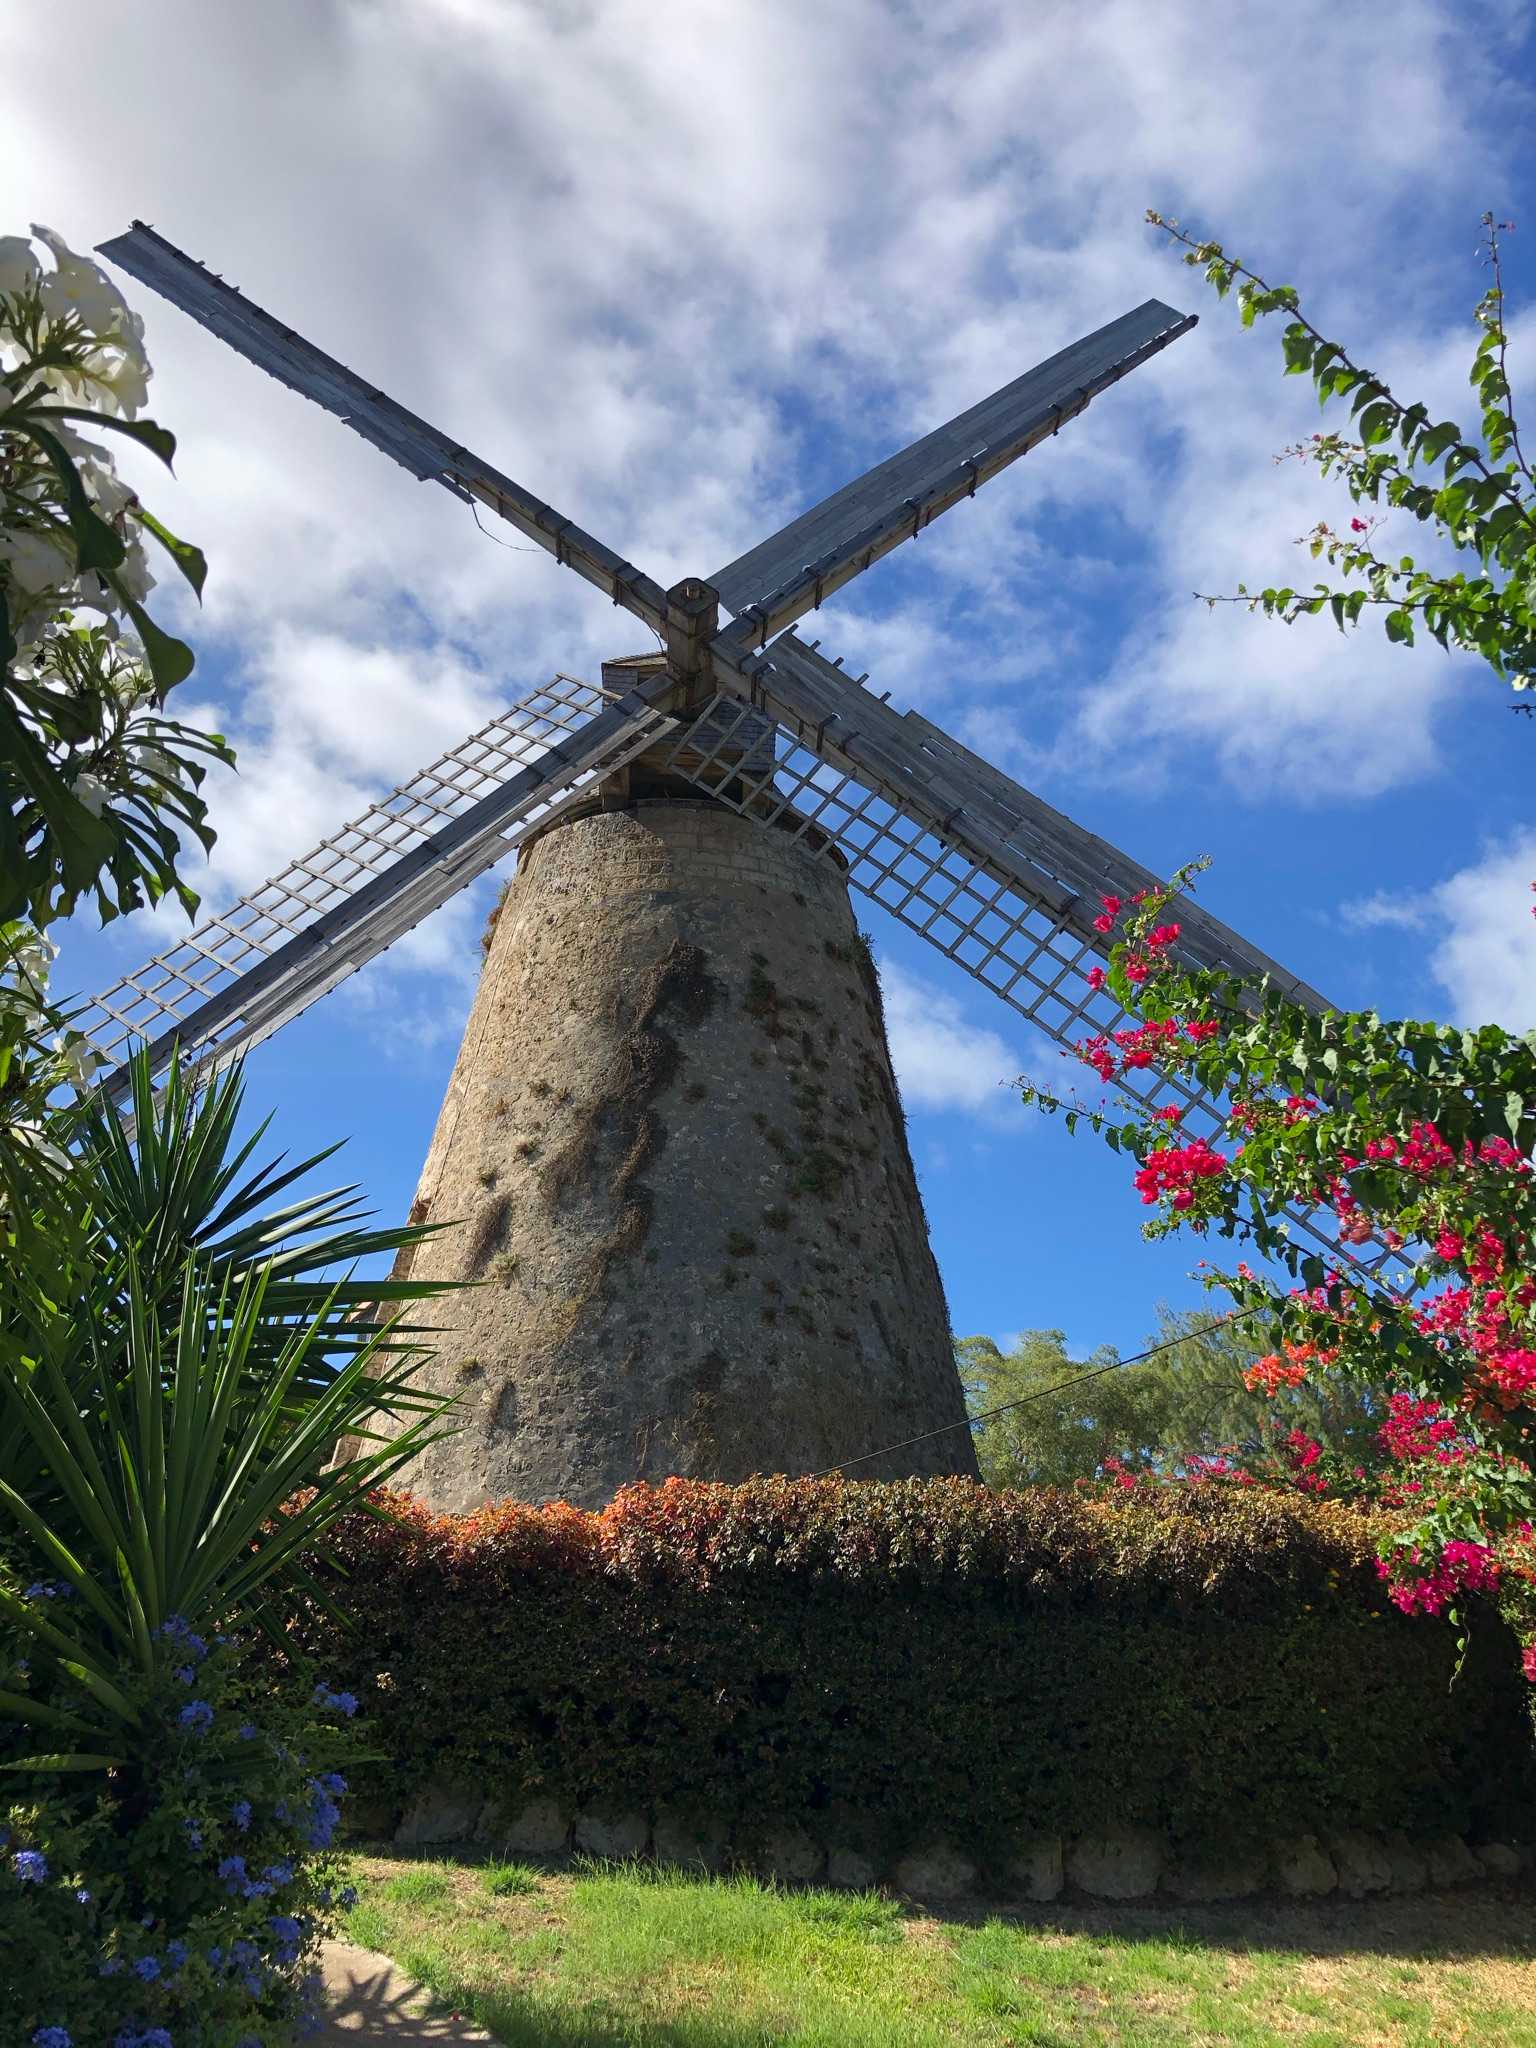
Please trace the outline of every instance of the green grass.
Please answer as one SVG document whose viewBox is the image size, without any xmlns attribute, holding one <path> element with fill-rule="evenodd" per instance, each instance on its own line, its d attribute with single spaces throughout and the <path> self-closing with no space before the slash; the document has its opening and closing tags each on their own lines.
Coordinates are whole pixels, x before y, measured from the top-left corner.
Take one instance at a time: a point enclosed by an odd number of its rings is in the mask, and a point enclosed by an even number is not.
<svg viewBox="0 0 1536 2048">
<path fill-rule="evenodd" d="M 389 1954 L 449 2006 L 477 2020 L 509 2048 L 1059 2048 L 1474 2048 L 1536 2048 L 1536 1928 L 1526 1896 L 1487 1893 L 1355 1904 L 1030 1909 L 934 1913 L 873 1893 L 781 1890 L 747 1877 L 695 1878 L 633 1865 L 592 1865 L 554 1874 L 520 1864 L 427 1862 L 361 1857 L 353 1874 L 361 1894 L 346 1931 L 352 1940 Z"/>
</svg>

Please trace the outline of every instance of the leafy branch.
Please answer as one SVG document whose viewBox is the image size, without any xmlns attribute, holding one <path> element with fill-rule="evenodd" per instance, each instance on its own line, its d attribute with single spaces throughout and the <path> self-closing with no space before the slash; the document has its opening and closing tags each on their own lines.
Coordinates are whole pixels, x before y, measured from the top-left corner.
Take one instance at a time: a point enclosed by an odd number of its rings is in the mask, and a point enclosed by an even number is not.
<svg viewBox="0 0 1536 2048">
<path fill-rule="evenodd" d="M 1245 328 L 1276 312 L 1290 315 L 1281 336 L 1286 375 L 1310 375 L 1322 406 L 1348 397 L 1358 439 L 1322 432 L 1284 452 L 1340 477 L 1355 502 L 1406 512 L 1457 550 L 1477 556 L 1480 573 L 1437 572 L 1403 553 L 1394 564 L 1369 545 L 1379 521 L 1354 520 L 1348 537 L 1322 524 L 1307 537 L 1313 555 L 1341 573 L 1343 583 L 1316 582 L 1307 592 L 1279 584 L 1220 597 L 1196 592 L 1206 603 L 1238 602 L 1287 624 L 1328 612 L 1342 632 L 1357 624 L 1367 607 L 1381 607 L 1388 640 L 1412 645 L 1416 618 L 1443 648 L 1476 654 L 1518 693 L 1536 689 L 1536 502 L 1511 403 L 1500 235 L 1513 227 L 1485 213 L 1481 222 L 1492 281 L 1474 311 L 1482 330 L 1469 375 L 1481 407 L 1481 442 L 1472 438 L 1453 420 L 1432 421 L 1424 403 L 1404 404 L 1382 377 L 1365 367 L 1305 315 L 1295 286 L 1273 286 L 1214 241 L 1195 239 L 1172 219 L 1150 210 L 1147 220 L 1184 248 L 1184 263 L 1200 269 L 1219 297 L 1235 296 Z"/>
</svg>

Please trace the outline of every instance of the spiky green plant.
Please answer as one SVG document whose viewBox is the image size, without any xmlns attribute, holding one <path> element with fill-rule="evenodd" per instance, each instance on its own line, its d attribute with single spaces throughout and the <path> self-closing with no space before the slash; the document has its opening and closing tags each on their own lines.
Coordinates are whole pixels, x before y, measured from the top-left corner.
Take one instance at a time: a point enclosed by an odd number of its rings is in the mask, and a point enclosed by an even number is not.
<svg viewBox="0 0 1536 2048">
<path fill-rule="evenodd" d="M 251 1623 L 305 1552 L 315 1552 L 332 1524 L 395 1474 L 431 1438 L 436 1412 L 420 1416 L 393 1439 L 336 1468 L 324 1469 L 329 1446 L 402 1395 L 416 1356 L 388 1359 L 377 1331 L 307 1398 L 297 1402 L 326 1313 L 285 1332 L 275 1358 L 268 1277 L 258 1270 L 237 1281 L 187 1264 L 179 1314 L 171 1330 L 161 1329 L 129 1253 L 127 1319 L 71 1331 L 69 1361 L 46 1353 L 31 1371 L 0 1361 L 0 1415 L 7 1435 L 28 1445 L 47 1482 L 39 1500 L 0 1479 L 0 1511 L 11 1582 L 0 1576 L 0 1617 L 28 1643 L 31 1669 L 41 1681 L 24 1694 L 0 1688 L 0 1712 L 60 1742 L 5 1759 L 8 1771 L 133 1770 L 144 1730 L 145 1696 L 167 1658 L 165 1624 Z M 24 1597 L 26 1577 L 69 1588 L 68 1602 Z M 49 1699 L 54 1688 L 80 1696 L 68 1710 Z"/>
</svg>

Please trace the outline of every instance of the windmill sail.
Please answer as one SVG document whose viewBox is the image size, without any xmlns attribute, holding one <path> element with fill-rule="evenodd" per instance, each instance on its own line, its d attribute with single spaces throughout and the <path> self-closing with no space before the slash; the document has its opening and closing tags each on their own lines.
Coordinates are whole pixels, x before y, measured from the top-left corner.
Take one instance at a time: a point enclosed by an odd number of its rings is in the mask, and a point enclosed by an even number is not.
<svg viewBox="0 0 1536 2048">
<path fill-rule="evenodd" d="M 1196 318 L 1149 299 L 1144 304 L 1075 343 L 853 481 L 707 579 L 738 621 L 721 636 L 721 649 L 762 645 L 891 550 L 1075 417 L 1099 394 L 1197 324 Z"/>
<path fill-rule="evenodd" d="M 289 867 L 88 1003 L 71 1017 L 109 1070 L 106 1090 L 121 1095 L 128 1082 L 122 1066 L 134 1044 L 146 1040 L 157 1071 L 178 1047 L 188 1057 L 224 1060 L 258 1043 L 368 961 L 513 849 L 527 833 L 579 799 L 595 777 L 621 766 L 670 732 L 673 722 L 651 704 L 642 685 L 621 695 L 560 675 L 546 687 L 524 698 Z"/>
<path fill-rule="evenodd" d="M 458 496 L 479 501 L 659 632 L 666 613 L 666 593 L 649 577 L 518 484 L 391 399 L 258 306 L 143 223 L 135 222 L 130 231 L 98 246 L 98 252 L 161 294 L 267 373 L 329 411 L 420 479 L 437 481 Z"/>
<path fill-rule="evenodd" d="M 1128 898 L 1160 878 L 1109 843 L 1087 832 L 915 713 L 897 714 L 792 633 L 782 636 L 751 669 L 749 701 L 722 693 L 671 753 L 678 769 L 720 801 L 846 862 L 848 883 L 937 948 L 1029 1023 L 1063 1046 L 1134 1023 L 1107 990 L 1091 988 L 1087 973 L 1107 955 L 1111 941 L 1092 927 L 1102 893 Z M 1190 967 L 1226 969 L 1253 983 L 1265 978 L 1290 999 L 1322 1013 L 1328 1000 L 1187 898 L 1179 904 L 1176 956 Z M 1224 1111 L 1203 1091 L 1179 1077 L 1149 1069 L 1125 1073 L 1117 1084 L 1150 1106 L 1176 1105 L 1189 1135 L 1216 1138 L 1224 1131 Z M 1380 1246 L 1349 1247 L 1336 1243 L 1327 1215 L 1293 1205 L 1292 1223 L 1332 1255 L 1372 1271 L 1389 1256 Z M 744 774 L 734 725 L 768 714 L 784 734 L 779 759 Z"/>
</svg>

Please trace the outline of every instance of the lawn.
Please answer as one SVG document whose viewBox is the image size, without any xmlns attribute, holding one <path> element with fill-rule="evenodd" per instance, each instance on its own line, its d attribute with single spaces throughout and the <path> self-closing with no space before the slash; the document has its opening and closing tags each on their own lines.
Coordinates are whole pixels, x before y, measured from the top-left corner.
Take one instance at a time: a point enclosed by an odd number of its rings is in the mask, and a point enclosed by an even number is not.
<svg viewBox="0 0 1536 2048">
<path fill-rule="evenodd" d="M 478 2020 L 510 2048 L 944 2048 L 991 2048 L 991 2044 L 1184 2048 L 1446 2048 L 1536 2048 L 1536 1930 L 1528 1897 L 1516 1892 L 1286 1906 L 971 1909 L 936 1912 L 875 1894 L 783 1891 L 745 1878 L 699 1879 L 632 1866 L 592 1865 L 556 1872 L 520 1865 L 357 1856 L 353 1874 L 361 1895 L 345 1930 L 353 1940 L 391 1955 L 453 2008 Z"/>
</svg>

